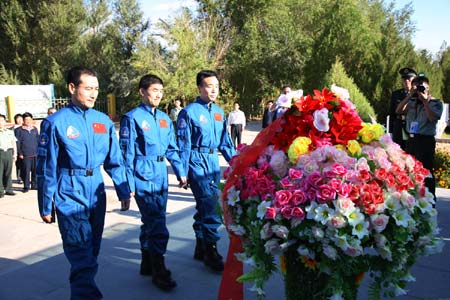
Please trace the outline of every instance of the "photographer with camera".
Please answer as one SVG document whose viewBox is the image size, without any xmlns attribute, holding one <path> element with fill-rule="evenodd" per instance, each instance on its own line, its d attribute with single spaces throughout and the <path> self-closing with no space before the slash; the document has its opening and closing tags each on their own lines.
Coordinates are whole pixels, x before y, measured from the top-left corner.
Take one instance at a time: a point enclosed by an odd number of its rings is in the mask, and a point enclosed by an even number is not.
<svg viewBox="0 0 450 300">
<path fill-rule="evenodd" d="M 398 144 L 399 144 L 402 149 L 406 151 L 406 142 L 408 138 L 406 130 L 406 116 L 403 114 L 397 114 L 396 109 L 398 105 L 407 95 L 412 88 L 412 81 L 417 75 L 416 71 L 409 67 L 404 67 L 399 70 L 402 80 L 402 89 L 399 89 L 392 92 L 391 97 L 389 115 L 390 115 L 389 122 L 389 126 L 393 141 Z"/>
<path fill-rule="evenodd" d="M 432 177 L 425 179 L 425 184 L 436 200 L 435 191 L 435 181 L 433 172 L 433 168 L 435 153 L 436 142 L 435 137 L 437 123 L 441 116 L 443 111 L 443 103 L 438 99 L 433 98 L 429 91 L 430 87 L 428 78 L 421 74 L 412 81 L 412 88 L 405 98 L 397 105 L 396 114 L 406 114 L 406 126 L 409 136 L 406 152 L 412 155 L 424 165 L 431 173 Z"/>
</svg>

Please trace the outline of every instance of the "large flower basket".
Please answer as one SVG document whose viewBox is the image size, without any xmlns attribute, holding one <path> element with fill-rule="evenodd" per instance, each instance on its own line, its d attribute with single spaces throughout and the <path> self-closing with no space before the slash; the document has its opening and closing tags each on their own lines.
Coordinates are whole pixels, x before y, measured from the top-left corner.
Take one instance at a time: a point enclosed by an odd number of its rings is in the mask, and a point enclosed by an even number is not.
<svg viewBox="0 0 450 300">
<path fill-rule="evenodd" d="M 292 100 L 292 106 L 284 115 L 258 135 L 252 145 L 240 147 L 225 174 L 226 181 L 222 193 L 222 206 L 226 228 L 230 234 L 230 246 L 219 295 L 220 300 L 242 300 L 242 282 L 251 282 L 259 296 L 264 297 L 264 284 L 275 271 L 283 272 L 285 281 L 285 298 L 289 300 L 312 299 L 356 299 L 359 283 L 365 275 L 370 275 L 369 299 L 378 299 L 382 296 L 393 297 L 406 293 L 406 284 L 414 279 L 409 270 L 418 257 L 439 251 L 443 243 L 437 236 L 437 218 L 433 197 L 424 186 L 424 178 L 430 174 L 420 162 L 404 152 L 394 143 L 381 125 L 375 122 L 366 123 L 361 120 L 354 106 L 339 89 L 333 92 L 324 89 Z M 242 275 L 242 263 L 249 265 L 251 270 Z"/>
</svg>

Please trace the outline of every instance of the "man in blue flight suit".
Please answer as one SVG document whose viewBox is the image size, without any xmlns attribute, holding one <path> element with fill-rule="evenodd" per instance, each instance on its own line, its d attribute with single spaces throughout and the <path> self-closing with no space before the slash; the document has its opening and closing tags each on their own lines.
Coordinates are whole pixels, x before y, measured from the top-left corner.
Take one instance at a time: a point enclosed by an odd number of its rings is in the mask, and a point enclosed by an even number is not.
<svg viewBox="0 0 450 300">
<path fill-rule="evenodd" d="M 53 210 L 55 210 L 63 243 L 64 252 L 71 265 L 70 278 L 72 300 L 102 299 L 102 295 L 94 280 L 98 268 L 97 259 L 99 253 L 104 223 L 106 204 L 105 188 L 100 169 L 102 164 L 105 171 L 112 177 L 119 200 L 129 203 L 131 193 L 126 177 L 126 170 L 113 123 L 106 115 L 93 109 L 98 93 L 98 82 L 96 73 L 88 68 L 76 67 L 68 71 L 67 81 L 71 99 L 69 106 L 48 117 L 42 121 L 39 141 L 37 167 L 39 212 L 44 222 L 49 223 L 54 222 Z"/>
<path fill-rule="evenodd" d="M 220 180 L 220 168 L 217 150 L 222 153 L 228 163 L 235 153 L 234 147 L 227 130 L 227 124 L 224 112 L 219 106 L 214 103 L 219 94 L 219 81 L 216 72 L 209 70 L 203 70 L 197 74 L 196 80 L 200 96 L 180 112 L 177 121 L 177 140 L 184 166 L 188 172 L 188 180 L 196 201 L 196 212 L 193 226 L 196 237 L 195 259 L 204 261 L 205 265 L 216 271 L 223 271 L 224 265 L 222 259 L 216 248 L 216 244 L 220 237 L 217 231 L 221 223 L 216 211 L 216 206 L 218 202 L 218 184 Z"/>
<path fill-rule="evenodd" d="M 180 182 L 180 186 L 186 186 L 186 175 L 177 148 L 173 124 L 169 116 L 157 108 L 163 96 L 163 81 L 155 75 L 149 74 L 142 77 L 139 84 L 139 92 L 143 102 L 136 108 L 124 115 L 121 121 L 120 136 L 120 145 L 125 158 L 130 185 L 140 211 L 142 223 L 140 235 L 140 240 L 142 259 L 140 269 L 140 275 L 152 275 L 152 282 L 159 288 L 167 291 L 173 289 L 177 283 L 171 278 L 171 272 L 165 267 L 164 256 L 167 248 L 169 233 L 166 224 L 166 209 L 168 194 L 168 177 L 165 157 L 169 160 Z"/>
</svg>

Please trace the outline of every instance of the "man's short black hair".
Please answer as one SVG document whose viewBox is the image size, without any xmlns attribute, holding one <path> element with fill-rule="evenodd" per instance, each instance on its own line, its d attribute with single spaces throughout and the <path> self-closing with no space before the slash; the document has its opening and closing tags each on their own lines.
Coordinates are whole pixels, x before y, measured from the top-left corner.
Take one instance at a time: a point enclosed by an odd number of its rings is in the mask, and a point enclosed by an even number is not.
<svg viewBox="0 0 450 300">
<path fill-rule="evenodd" d="M 145 90 L 149 88 L 151 84 L 159 84 L 164 85 L 163 82 L 163 80 L 159 77 L 153 74 L 146 74 L 148 75 L 144 75 L 140 80 L 139 85 L 139 89 L 141 89 L 141 88 Z"/>
<path fill-rule="evenodd" d="M 25 119 L 27 117 L 33 118 L 32 114 L 28 112 L 26 112 L 22 114 L 22 118 Z"/>
<path fill-rule="evenodd" d="M 203 81 L 205 78 L 212 77 L 216 77 L 219 81 L 219 78 L 216 72 L 212 70 L 203 70 L 199 72 L 196 77 L 196 83 L 199 88 L 203 83 Z"/>
<path fill-rule="evenodd" d="M 0 118 L 4 118 L 2 119 L 6 120 L 6 116 L 2 114 L 0 114 Z"/>
<path fill-rule="evenodd" d="M 289 84 L 284 85 L 282 86 L 282 90 L 284 90 L 286 88 L 291 88 L 291 85 Z"/>
<path fill-rule="evenodd" d="M 93 70 L 89 68 L 82 66 L 76 66 L 67 71 L 67 77 L 66 81 L 68 85 L 71 83 L 77 86 L 81 83 L 81 79 L 80 79 L 82 75 L 89 75 L 95 77 L 97 77 L 97 73 Z"/>
</svg>

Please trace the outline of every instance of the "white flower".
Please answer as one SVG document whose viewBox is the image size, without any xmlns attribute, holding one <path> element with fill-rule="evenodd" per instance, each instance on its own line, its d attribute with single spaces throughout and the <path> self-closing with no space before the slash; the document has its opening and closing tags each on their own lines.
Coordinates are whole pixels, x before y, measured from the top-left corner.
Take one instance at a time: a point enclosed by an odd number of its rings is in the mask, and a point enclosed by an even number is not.
<svg viewBox="0 0 450 300">
<path fill-rule="evenodd" d="M 349 246 L 348 239 L 348 235 L 343 235 L 339 236 L 332 237 L 332 239 L 336 246 L 340 248 L 341 250 L 345 251 Z"/>
<path fill-rule="evenodd" d="M 307 214 L 307 219 L 315 219 L 316 215 L 316 209 L 318 205 L 317 202 L 312 201 L 310 205 L 305 207 L 305 211 Z"/>
<path fill-rule="evenodd" d="M 269 240 L 264 244 L 265 251 L 267 254 L 278 255 L 282 254 L 282 250 L 277 240 L 273 239 Z"/>
<path fill-rule="evenodd" d="M 228 228 L 237 235 L 240 236 L 245 235 L 246 233 L 246 231 L 244 227 L 240 225 L 229 225 Z"/>
<path fill-rule="evenodd" d="M 347 224 L 347 222 L 345 218 L 342 214 L 338 213 L 337 213 L 332 216 L 331 217 L 327 224 L 329 227 L 339 229 L 337 228 L 342 228 L 346 226 Z"/>
<path fill-rule="evenodd" d="M 263 227 L 260 232 L 260 235 L 261 239 L 265 240 L 271 238 L 273 234 L 273 232 L 271 228 L 271 224 L 270 223 L 266 223 Z"/>
<path fill-rule="evenodd" d="M 374 230 L 378 233 L 382 232 L 386 227 L 388 223 L 389 219 L 389 216 L 382 214 L 375 214 L 370 216 L 371 225 L 373 226 Z"/>
<path fill-rule="evenodd" d="M 360 208 L 356 208 L 355 210 L 348 215 L 347 214 L 348 223 L 353 226 L 354 226 L 359 223 L 363 222 L 365 219 L 364 214 L 361 213 L 359 209 Z"/>
<path fill-rule="evenodd" d="M 314 219 L 317 222 L 319 222 L 324 225 L 329 221 L 334 212 L 327 204 L 321 204 L 315 209 L 316 213 Z"/>
<path fill-rule="evenodd" d="M 401 207 L 401 203 L 400 205 L 399 199 L 395 198 L 393 195 L 389 195 L 385 201 L 385 207 L 390 210 L 392 211 L 396 211 L 400 209 Z"/>
<path fill-rule="evenodd" d="M 403 289 L 397 285 L 395 287 L 395 295 L 398 296 L 405 295 L 407 294 L 407 290 Z"/>
<path fill-rule="evenodd" d="M 328 109 L 326 108 L 321 108 L 323 109 L 317 110 L 315 111 L 313 115 L 314 117 L 313 126 L 319 131 L 323 132 L 327 132 L 329 129 L 330 128 L 329 125 L 330 120 L 328 114 Z"/>
<path fill-rule="evenodd" d="M 332 296 L 328 299 L 331 300 L 344 300 L 343 296 L 343 292 L 340 290 L 336 290 L 338 291 L 334 291 Z"/>
<path fill-rule="evenodd" d="M 412 195 L 406 191 L 403 191 L 401 194 L 400 201 L 404 207 L 410 210 L 414 210 L 413 209 L 416 205 L 416 200 L 413 195 Z"/>
<path fill-rule="evenodd" d="M 355 206 L 354 203 L 351 199 L 343 197 L 339 197 L 335 202 L 335 206 L 339 212 L 346 216 L 347 216 L 355 210 Z"/>
<path fill-rule="evenodd" d="M 269 201 L 263 201 L 258 205 L 257 210 L 257 217 L 260 219 L 264 219 L 267 209 L 271 204 L 271 202 Z"/>
<path fill-rule="evenodd" d="M 344 250 L 345 254 L 346 254 L 349 256 L 354 257 L 359 256 L 363 254 L 363 249 L 361 245 L 360 244 L 360 240 L 356 239 L 351 239 L 349 242 L 349 244 L 346 250 Z"/>
<path fill-rule="evenodd" d="M 273 225 L 272 228 L 272 232 L 278 237 L 282 239 L 286 239 L 288 236 L 289 230 L 286 226 L 278 225 Z"/>
<path fill-rule="evenodd" d="M 413 220 L 406 209 L 402 209 L 398 210 L 393 213 L 393 217 L 395 220 L 397 225 L 400 226 L 407 228 L 408 228 L 409 222 Z"/>
<path fill-rule="evenodd" d="M 240 191 L 238 190 L 236 190 L 235 186 L 231 186 L 233 187 L 229 188 L 227 196 L 227 201 L 228 205 L 233 206 L 235 206 L 236 202 L 239 202 L 240 198 L 239 199 Z"/>
<path fill-rule="evenodd" d="M 324 238 L 324 231 L 320 228 L 316 226 L 314 226 L 311 231 L 312 231 L 312 234 L 315 239 L 320 240 Z"/>
<path fill-rule="evenodd" d="M 329 258 L 333 260 L 336 260 L 338 258 L 338 254 L 336 249 L 333 247 L 329 245 L 324 245 L 323 248 L 323 253 Z"/>
<path fill-rule="evenodd" d="M 315 257 L 315 253 L 306 247 L 302 245 L 301 245 L 297 248 L 297 252 L 302 256 L 305 256 L 309 258 L 310 259 L 314 259 Z"/>
<path fill-rule="evenodd" d="M 350 98 L 349 91 L 346 89 L 338 86 L 334 84 L 331 85 L 331 90 L 337 97 L 342 99 L 343 100 L 349 100 Z M 354 107 L 353 103 L 352 102 L 352 106 L 349 107 Z"/>
<path fill-rule="evenodd" d="M 426 198 L 419 198 L 418 201 L 418 206 L 419 208 L 422 213 L 431 213 L 433 209 L 432 205 L 429 200 L 425 197 Z"/>
<path fill-rule="evenodd" d="M 352 234 L 356 236 L 360 239 L 361 239 L 365 236 L 368 236 L 369 234 L 369 222 L 365 221 L 361 221 L 363 222 L 358 223 L 353 226 Z"/>
<path fill-rule="evenodd" d="M 258 292 L 256 293 L 260 296 L 264 296 L 265 294 L 264 290 L 256 286 L 256 284 L 252 286 L 249 290 L 253 292 Z"/>
</svg>

